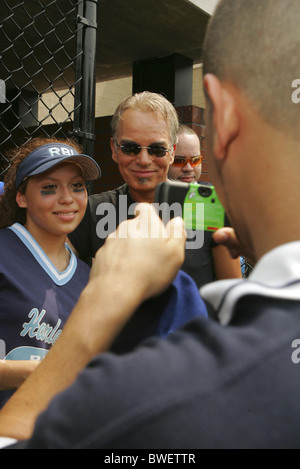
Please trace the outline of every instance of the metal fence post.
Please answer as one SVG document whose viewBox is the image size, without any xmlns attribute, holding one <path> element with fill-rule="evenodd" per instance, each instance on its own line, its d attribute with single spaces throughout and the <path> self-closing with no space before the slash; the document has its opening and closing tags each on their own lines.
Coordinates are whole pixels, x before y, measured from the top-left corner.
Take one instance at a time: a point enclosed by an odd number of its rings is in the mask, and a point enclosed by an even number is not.
<svg viewBox="0 0 300 469">
<path fill-rule="evenodd" d="M 77 19 L 79 24 L 83 24 L 83 29 L 78 38 L 79 48 L 82 41 L 82 49 L 83 53 L 80 59 L 79 67 L 82 69 L 77 71 L 78 76 L 82 77 L 80 85 L 77 86 L 81 97 L 77 97 L 75 92 L 76 99 L 80 101 L 79 113 L 75 113 L 74 127 L 72 135 L 78 138 L 83 147 L 83 151 L 90 156 L 94 157 L 95 131 L 95 104 L 96 82 L 95 74 L 96 72 L 96 52 L 97 30 L 97 18 L 98 0 L 86 0 L 84 3 L 84 8 L 79 9 Z"/>
</svg>

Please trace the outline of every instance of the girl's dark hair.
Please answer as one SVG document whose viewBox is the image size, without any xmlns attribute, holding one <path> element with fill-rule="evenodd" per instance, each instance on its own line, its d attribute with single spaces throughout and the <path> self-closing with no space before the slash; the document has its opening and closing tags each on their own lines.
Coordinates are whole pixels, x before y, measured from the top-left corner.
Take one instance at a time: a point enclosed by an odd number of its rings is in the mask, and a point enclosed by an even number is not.
<svg viewBox="0 0 300 469">
<path fill-rule="evenodd" d="M 64 143 L 73 147 L 81 154 L 83 149 L 75 141 L 68 139 L 44 138 L 40 138 L 34 138 L 20 148 L 15 149 L 7 153 L 6 157 L 11 161 L 11 165 L 5 174 L 3 181 L 5 185 L 4 193 L 0 199 L 0 228 L 5 228 L 17 222 L 24 225 L 26 221 L 26 209 L 19 207 L 16 201 L 16 196 L 18 191 L 24 194 L 26 190 L 28 179 L 20 184 L 21 185 L 16 189 L 16 175 L 18 168 L 21 163 L 32 151 L 41 146 L 51 143 Z"/>
</svg>

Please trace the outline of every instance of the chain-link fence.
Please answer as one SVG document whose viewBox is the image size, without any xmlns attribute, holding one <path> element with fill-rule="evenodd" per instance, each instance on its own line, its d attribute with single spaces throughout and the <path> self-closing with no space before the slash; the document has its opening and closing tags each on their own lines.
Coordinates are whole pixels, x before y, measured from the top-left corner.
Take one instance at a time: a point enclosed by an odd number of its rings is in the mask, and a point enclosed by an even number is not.
<svg viewBox="0 0 300 469">
<path fill-rule="evenodd" d="M 95 60 L 96 50 L 97 8 L 98 0 L 1 0 L 0 17 L 0 179 L 11 164 L 6 154 L 7 150 L 20 147 L 30 139 L 37 136 L 50 137 L 76 137 L 88 153 L 93 156 L 94 139 L 95 89 Z"/>
</svg>

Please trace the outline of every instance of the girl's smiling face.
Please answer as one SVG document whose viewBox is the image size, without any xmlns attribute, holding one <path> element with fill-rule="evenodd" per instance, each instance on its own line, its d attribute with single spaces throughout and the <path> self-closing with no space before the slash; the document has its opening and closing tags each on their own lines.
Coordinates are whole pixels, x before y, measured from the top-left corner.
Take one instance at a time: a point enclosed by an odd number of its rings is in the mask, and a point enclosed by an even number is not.
<svg viewBox="0 0 300 469">
<path fill-rule="evenodd" d="M 26 228 L 36 239 L 40 235 L 50 234 L 53 236 L 65 236 L 76 228 L 83 218 L 87 204 L 87 193 L 83 176 L 80 167 L 75 164 L 64 163 L 40 175 L 31 177 L 28 181 L 25 193 L 17 192 L 16 200 L 20 208 L 26 208 Z"/>
</svg>

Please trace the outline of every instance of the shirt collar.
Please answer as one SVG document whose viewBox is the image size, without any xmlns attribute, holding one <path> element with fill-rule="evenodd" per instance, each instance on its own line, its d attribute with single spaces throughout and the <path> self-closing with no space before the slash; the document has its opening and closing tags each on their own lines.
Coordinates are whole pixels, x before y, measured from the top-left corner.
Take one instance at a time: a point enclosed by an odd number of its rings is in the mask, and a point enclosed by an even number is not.
<svg viewBox="0 0 300 469">
<path fill-rule="evenodd" d="M 66 250 L 68 250 L 70 254 L 70 258 L 69 263 L 65 271 L 61 272 L 58 271 L 41 247 L 35 239 L 24 226 L 17 223 L 15 223 L 11 226 L 7 228 L 13 231 L 28 249 L 40 265 L 53 281 L 57 285 L 62 286 L 69 282 L 75 274 L 77 267 L 77 259 L 70 247 L 66 243 L 65 246 Z"/>
<path fill-rule="evenodd" d="M 288 284 L 296 279 L 300 279 L 300 241 L 297 241 L 279 246 L 270 251 L 262 257 L 255 267 L 249 278 L 253 281 L 260 282 L 266 285 L 280 288 L 280 287 Z"/>
<path fill-rule="evenodd" d="M 7 447 L 16 443 L 17 443 L 17 440 L 12 438 L 4 437 L 0 437 L 0 449 L 3 449 Z"/>
<path fill-rule="evenodd" d="M 211 304 L 217 313 L 221 324 L 226 325 L 230 322 L 234 314 L 234 307 L 239 299 L 246 295 L 261 295 L 273 298 L 300 300 L 300 241 L 296 241 L 278 247 L 270 251 L 261 258 L 253 270 L 248 279 L 223 280 L 208 284 L 201 288 L 200 292 L 204 300 Z"/>
</svg>

